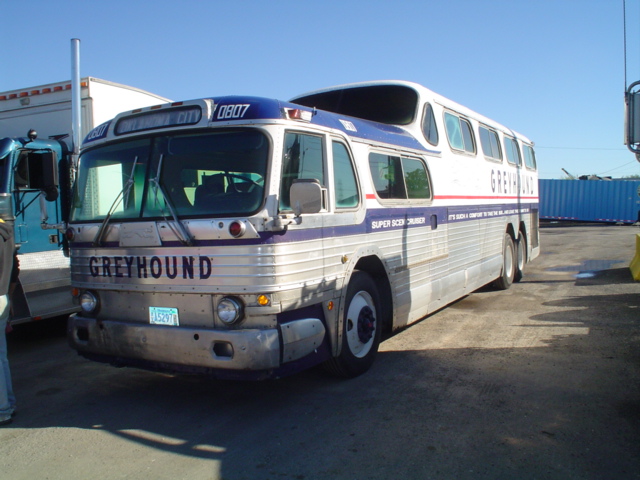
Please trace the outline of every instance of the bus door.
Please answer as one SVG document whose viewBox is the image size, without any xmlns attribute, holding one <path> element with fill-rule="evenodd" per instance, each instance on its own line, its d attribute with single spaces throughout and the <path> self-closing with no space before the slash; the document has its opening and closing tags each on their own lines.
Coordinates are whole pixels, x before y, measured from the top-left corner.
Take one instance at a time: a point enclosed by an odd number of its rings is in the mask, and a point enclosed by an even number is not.
<svg viewBox="0 0 640 480">
<path fill-rule="evenodd" d="M 444 208 L 439 212 L 431 206 L 433 193 L 430 176 L 424 159 L 375 150 L 369 154 L 369 165 L 371 176 L 378 200 L 382 207 L 378 212 L 371 214 L 371 232 L 379 234 L 385 245 L 391 245 L 384 260 L 391 274 L 396 316 L 394 324 L 398 326 L 404 325 L 426 314 L 428 306 L 434 296 L 438 297 L 439 284 L 430 282 L 433 261 L 442 257 L 447 244 L 442 237 L 446 235 L 446 212 Z"/>
</svg>

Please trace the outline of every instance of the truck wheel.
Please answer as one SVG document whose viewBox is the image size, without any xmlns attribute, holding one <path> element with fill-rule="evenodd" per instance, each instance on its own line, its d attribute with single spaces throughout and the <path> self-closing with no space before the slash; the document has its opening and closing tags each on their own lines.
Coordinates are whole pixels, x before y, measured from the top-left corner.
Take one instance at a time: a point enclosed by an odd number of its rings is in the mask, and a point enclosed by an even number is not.
<svg viewBox="0 0 640 480">
<path fill-rule="evenodd" d="M 355 272 L 350 281 L 347 290 L 345 309 L 342 330 L 342 346 L 340 354 L 326 362 L 326 367 L 332 374 L 346 378 L 353 378 L 367 371 L 372 364 L 378 351 L 381 335 L 381 327 L 379 297 L 375 283 L 367 273 L 361 272 Z"/>
<path fill-rule="evenodd" d="M 503 244 L 503 262 L 502 271 L 500 277 L 494 281 L 494 286 L 499 290 L 506 290 L 511 286 L 515 278 L 516 264 L 516 255 L 514 243 L 512 237 L 507 233 L 505 232 Z"/>
<path fill-rule="evenodd" d="M 516 257 L 516 268 L 514 278 L 514 282 L 520 282 L 523 277 L 523 272 L 526 262 L 526 256 L 527 248 L 526 239 L 521 230 L 518 233 L 518 238 L 515 245 Z"/>
</svg>

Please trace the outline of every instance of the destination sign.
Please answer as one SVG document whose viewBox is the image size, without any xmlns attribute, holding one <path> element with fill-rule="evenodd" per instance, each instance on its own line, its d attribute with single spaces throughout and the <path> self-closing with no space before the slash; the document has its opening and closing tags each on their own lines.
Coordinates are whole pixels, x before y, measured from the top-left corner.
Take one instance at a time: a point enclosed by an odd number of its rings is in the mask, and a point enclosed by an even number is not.
<svg viewBox="0 0 640 480">
<path fill-rule="evenodd" d="M 157 110 L 143 113 L 123 118 L 116 123 L 115 134 L 119 135 L 141 131 L 154 129 L 197 124 L 202 117 L 202 112 L 200 107 L 195 105 L 187 107 Z"/>
</svg>

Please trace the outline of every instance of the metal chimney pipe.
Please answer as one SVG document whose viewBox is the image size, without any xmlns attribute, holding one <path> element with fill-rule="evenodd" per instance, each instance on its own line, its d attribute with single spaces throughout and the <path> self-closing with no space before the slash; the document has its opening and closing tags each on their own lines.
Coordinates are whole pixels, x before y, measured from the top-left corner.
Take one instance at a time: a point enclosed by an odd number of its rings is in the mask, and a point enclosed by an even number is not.
<svg viewBox="0 0 640 480">
<path fill-rule="evenodd" d="M 72 90 L 72 100 L 71 104 L 72 112 L 72 163 L 71 168 L 74 170 L 76 166 L 80 150 L 81 138 L 81 95 L 80 72 L 80 39 L 71 39 L 72 80 L 71 78 Z"/>
</svg>

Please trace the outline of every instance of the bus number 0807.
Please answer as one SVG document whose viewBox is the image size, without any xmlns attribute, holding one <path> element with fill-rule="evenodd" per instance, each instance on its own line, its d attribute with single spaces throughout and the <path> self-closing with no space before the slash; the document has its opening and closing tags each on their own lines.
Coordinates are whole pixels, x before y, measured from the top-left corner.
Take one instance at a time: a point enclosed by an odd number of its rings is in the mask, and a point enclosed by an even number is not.
<svg viewBox="0 0 640 480">
<path fill-rule="evenodd" d="M 218 110 L 217 119 L 230 119 L 243 118 L 251 104 L 236 104 L 234 105 L 226 105 L 220 106 Z"/>
</svg>

